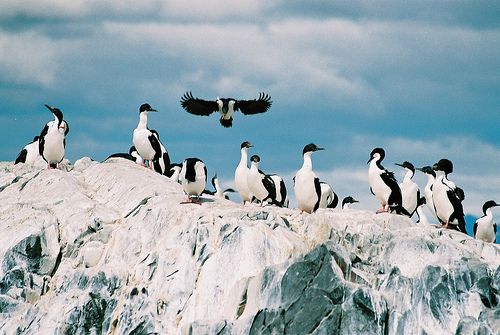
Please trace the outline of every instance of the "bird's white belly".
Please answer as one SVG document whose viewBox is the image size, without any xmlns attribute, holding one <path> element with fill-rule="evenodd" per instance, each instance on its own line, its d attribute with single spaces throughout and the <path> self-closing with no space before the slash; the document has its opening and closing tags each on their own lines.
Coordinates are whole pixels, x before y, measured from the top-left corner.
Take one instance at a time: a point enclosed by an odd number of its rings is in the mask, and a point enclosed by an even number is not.
<svg viewBox="0 0 500 335">
<path fill-rule="evenodd" d="M 308 173 L 299 170 L 295 177 L 295 181 L 294 190 L 297 203 L 298 207 L 302 210 L 307 211 L 313 211 L 314 207 L 318 200 L 318 194 L 317 196 L 314 180 L 316 177 L 314 173 Z"/>
<path fill-rule="evenodd" d="M 135 129 L 133 133 L 133 142 L 136 149 L 139 154 L 146 160 L 151 160 L 155 157 L 155 152 L 151 145 L 149 139 L 150 131 L 146 129 Z"/>
<path fill-rule="evenodd" d="M 403 206 L 409 213 L 413 213 L 415 211 L 417 204 L 417 200 L 418 185 L 412 182 L 408 182 L 410 183 L 402 183 L 400 186 L 401 191 L 403 200 Z"/>
<path fill-rule="evenodd" d="M 496 238 L 495 232 L 494 231 L 493 222 L 489 219 L 486 217 L 484 217 L 477 220 L 477 224 L 478 224 L 476 232 L 476 239 L 479 239 L 486 242 L 493 243 L 495 242 Z"/>
<path fill-rule="evenodd" d="M 377 171 L 373 172 L 369 172 L 369 183 L 373 193 L 378 199 L 382 205 L 387 205 L 389 197 L 392 191 L 390 187 L 383 181 L 381 177 Z"/>
<path fill-rule="evenodd" d="M 235 180 L 236 188 L 241 197 L 243 201 L 251 201 L 253 194 L 250 190 L 248 186 L 247 176 L 249 169 L 245 166 L 243 166 L 239 165 L 236 170 L 235 173 Z"/>
<path fill-rule="evenodd" d="M 449 219 L 452 214 L 453 214 L 454 210 L 453 206 L 449 200 L 447 195 L 448 187 L 440 183 L 435 185 L 433 192 L 433 202 L 435 207 L 436 215 L 441 220 L 446 223 Z"/>
<path fill-rule="evenodd" d="M 247 175 L 247 181 L 248 187 L 251 193 L 258 199 L 262 201 L 264 199 L 268 196 L 268 192 L 264 186 L 262 182 L 262 179 L 260 174 L 256 171 L 254 172 L 251 168 Z"/>
<path fill-rule="evenodd" d="M 48 163 L 58 163 L 63 159 L 65 151 L 64 144 L 64 136 L 56 129 L 52 131 L 49 130 L 44 139 L 44 150 L 43 155 Z"/>
</svg>

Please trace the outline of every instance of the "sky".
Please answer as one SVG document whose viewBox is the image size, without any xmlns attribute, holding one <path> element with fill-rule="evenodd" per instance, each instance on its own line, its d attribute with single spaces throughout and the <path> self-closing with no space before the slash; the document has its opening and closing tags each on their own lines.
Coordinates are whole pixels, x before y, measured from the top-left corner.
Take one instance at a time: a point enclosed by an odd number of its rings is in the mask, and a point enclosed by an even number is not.
<svg viewBox="0 0 500 335">
<path fill-rule="evenodd" d="M 292 177 L 302 164 L 302 148 L 312 142 L 326 149 L 313 154 L 313 169 L 321 180 L 328 182 L 340 197 L 351 195 L 361 201 L 352 208 L 376 210 L 381 206 L 369 190 L 366 162 L 373 147 L 383 147 L 387 153 L 383 164 L 402 182 L 405 171 L 394 164 L 407 160 L 418 166 L 431 165 L 442 158 L 449 158 L 455 166 L 450 178 L 465 191 L 464 209 L 467 214 L 480 216 L 482 204 L 489 199 L 500 200 L 500 1 L 393 1 L 375 2 L 363 0 L 341 1 L 270 1 L 248 0 L 237 1 L 148 1 L 123 5 L 123 1 L 44 1 L 0 1 L 0 161 L 13 161 L 19 152 L 53 117 L 44 104 L 59 107 L 70 127 L 65 157 L 73 163 L 84 156 L 101 161 L 113 153 L 127 152 L 132 144 L 132 133 L 139 120 L 139 105 L 148 103 L 159 112 L 148 115 L 149 128 L 157 130 L 174 163 L 189 157 L 198 157 L 206 163 L 210 177 L 217 171 L 223 187 L 234 187 L 234 171 L 240 159 L 240 144 L 247 140 L 255 146 L 248 153 L 260 155 L 260 170 L 281 175 L 285 180 L 293 207 L 294 202 Z M 248 116 L 235 112 L 233 128 L 222 128 L 215 113 L 207 117 L 188 114 L 180 105 L 180 99 L 187 90 L 200 99 L 213 100 L 217 98 L 256 99 L 262 91 L 272 96 L 273 104 L 267 113 Z M 427 178 L 418 172 L 414 178 L 423 190 Z M 500 207 L 494 210 L 496 220 L 500 222 Z"/>
</svg>

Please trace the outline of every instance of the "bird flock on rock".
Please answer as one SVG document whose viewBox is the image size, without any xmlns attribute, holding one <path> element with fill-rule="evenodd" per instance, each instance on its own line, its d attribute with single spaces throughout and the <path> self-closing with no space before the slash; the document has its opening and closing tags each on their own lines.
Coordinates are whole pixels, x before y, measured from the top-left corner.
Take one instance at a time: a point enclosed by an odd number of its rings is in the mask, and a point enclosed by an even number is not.
<svg viewBox="0 0 500 335">
<path fill-rule="evenodd" d="M 148 113 L 158 112 L 146 103 L 139 107 L 139 123 L 133 131 L 132 140 L 133 144 L 128 153 L 111 154 L 106 160 L 113 158 L 125 158 L 155 171 L 181 184 L 187 197 L 186 203 L 201 204 L 200 195 L 209 194 L 228 199 L 228 193 L 237 191 L 244 207 L 247 202 L 288 208 L 289 200 L 284 180 L 276 174 L 266 174 L 258 167 L 262 159 L 257 155 L 251 155 L 249 167 L 248 150 L 253 147 L 247 140 L 240 145 L 241 156 L 234 175 L 236 190 L 228 189 L 224 190 L 220 187 L 217 172 L 212 179 L 213 191 L 206 190 L 207 178 L 207 168 L 200 158 L 186 158 L 181 164 L 171 163 L 168 152 L 160 140 L 158 132 L 148 128 Z M 379 200 L 381 207 L 376 213 L 389 213 L 411 217 L 416 213 L 421 224 L 430 224 L 422 210 L 426 206 L 439 224 L 435 227 L 453 229 L 466 233 L 464 214 L 462 202 L 465 198 L 464 191 L 447 177 L 453 172 L 453 163 L 447 159 L 442 159 L 433 165 L 416 168 L 408 161 L 394 164 L 405 169 L 406 173 L 402 182 L 398 183 L 393 173 L 381 165 L 386 155 L 384 149 L 376 148 L 371 151 L 368 163 L 368 179 L 371 193 Z M 319 180 L 312 167 L 312 153 L 325 149 L 311 143 L 302 148 L 303 164 L 293 178 L 295 200 L 301 214 L 305 212 L 312 214 L 320 208 L 336 208 L 339 202 L 339 198 L 328 184 Z M 47 123 L 39 135 L 34 137 L 33 141 L 23 148 L 16 159 L 15 164 L 23 163 L 28 164 L 33 163 L 40 155 L 46 161 L 49 169 L 61 168 L 60 164 L 64 157 L 69 126 L 59 109 L 45 105 L 54 116 L 54 120 Z M 222 98 L 211 101 L 194 98 L 191 92 L 187 92 L 181 99 L 181 106 L 190 114 L 207 116 L 216 111 L 221 114 L 220 123 L 226 128 L 232 126 L 233 113 L 239 110 L 245 115 L 264 113 L 270 108 L 272 101 L 269 95 L 261 93 L 258 99 L 250 100 L 241 100 Z M 497 226 L 493 219 L 492 209 L 500 205 L 493 200 L 485 201 L 482 209 L 484 215 L 475 221 L 473 232 L 475 237 L 486 242 L 495 243 Z M 419 186 L 412 180 L 417 169 L 427 176 L 427 182 L 421 197 Z M 358 202 L 350 195 L 342 200 L 341 209 L 348 209 L 351 204 Z"/>
</svg>

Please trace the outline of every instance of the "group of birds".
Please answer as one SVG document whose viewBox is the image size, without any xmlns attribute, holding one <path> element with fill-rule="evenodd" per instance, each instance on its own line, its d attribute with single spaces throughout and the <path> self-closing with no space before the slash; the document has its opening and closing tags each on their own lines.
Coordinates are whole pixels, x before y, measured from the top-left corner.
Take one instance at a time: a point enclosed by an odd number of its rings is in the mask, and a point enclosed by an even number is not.
<svg viewBox="0 0 500 335">
<path fill-rule="evenodd" d="M 428 222 L 421 209 L 426 205 L 440 224 L 439 228 L 450 228 L 466 233 L 464 214 L 462 203 L 465 197 L 463 190 L 456 186 L 447 176 L 453 171 L 453 163 L 447 159 L 442 159 L 432 166 L 426 166 L 418 169 L 429 177 L 424 190 L 424 196 L 420 196 L 419 187 L 412 179 L 417 169 L 407 161 L 395 164 L 407 170 L 403 182 L 398 184 L 393 172 L 389 171 L 380 164 L 386 156 L 383 148 L 376 148 L 370 153 L 368 175 L 371 192 L 378 198 L 382 207 L 377 213 L 386 212 L 412 217 L 416 212 L 420 222 Z M 211 179 L 216 192 L 206 191 L 207 169 L 203 161 L 198 158 L 187 158 L 180 164 L 171 163 L 168 152 L 160 140 L 158 132 L 148 128 L 148 112 L 158 112 L 146 103 L 139 107 L 139 122 L 133 133 L 133 144 L 128 153 L 113 154 L 107 158 L 120 157 L 132 160 L 182 184 L 187 199 L 184 203 L 201 204 L 200 197 L 204 192 L 227 198 L 227 192 L 236 192 L 232 189 L 222 190 L 218 182 L 217 174 Z M 288 207 L 289 201 L 284 180 L 276 174 L 267 174 L 259 169 L 260 158 L 257 154 L 250 157 L 250 167 L 248 163 L 248 149 L 254 146 L 246 141 L 241 144 L 241 159 L 235 170 L 234 181 L 243 205 L 247 202 L 258 202 L 262 207 L 265 203 L 282 207 Z M 303 150 L 303 163 L 293 179 L 295 198 L 301 214 L 305 212 L 312 213 L 321 208 L 335 208 L 340 200 L 328 183 L 321 182 L 313 170 L 311 156 L 315 151 L 325 150 L 312 143 L 305 146 Z M 47 163 L 49 169 L 59 168 L 65 152 L 65 137 L 70 129 L 59 109 L 45 105 L 54 114 L 54 120 L 47 123 L 39 135 L 34 138 L 33 142 L 25 146 L 14 163 L 31 163 L 40 155 Z M 261 93 L 258 99 L 250 100 L 241 100 L 222 98 L 211 101 L 195 98 L 190 91 L 181 98 L 181 105 L 187 112 L 197 115 L 209 115 L 217 110 L 221 114 L 220 122 L 223 127 L 232 127 L 233 112 L 240 110 L 243 114 L 248 115 L 267 112 L 272 103 L 269 95 Z M 484 215 L 475 222 L 473 230 L 476 238 L 489 242 L 496 242 L 496 225 L 493 219 L 491 209 L 499 204 L 491 200 L 484 203 L 483 208 Z M 358 201 L 348 195 L 342 202 L 342 208 L 347 209 L 349 205 Z"/>
<path fill-rule="evenodd" d="M 421 197 L 418 185 L 412 179 L 417 169 L 409 162 L 395 163 L 407 170 L 403 182 L 398 184 L 393 172 L 389 171 L 380 164 L 385 157 L 385 151 L 381 148 L 374 148 L 367 163 L 370 164 L 368 174 L 371 191 L 378 199 L 383 207 L 376 213 L 387 212 L 405 215 L 410 217 L 416 212 L 420 222 L 428 222 L 421 210 L 423 206 L 427 205 L 430 211 L 440 224 L 437 228 L 451 228 L 466 233 L 465 220 L 462 202 L 465 198 L 464 190 L 456 186 L 454 182 L 448 179 L 448 175 L 453 172 L 453 165 L 450 160 L 443 158 L 432 166 L 417 168 L 427 176 L 428 180 L 424 190 L 424 196 Z M 473 227 L 474 237 L 490 243 L 495 243 L 497 228 L 490 208 L 500 205 L 492 200 L 484 202 L 483 209 L 483 216 L 476 221 Z"/>
</svg>

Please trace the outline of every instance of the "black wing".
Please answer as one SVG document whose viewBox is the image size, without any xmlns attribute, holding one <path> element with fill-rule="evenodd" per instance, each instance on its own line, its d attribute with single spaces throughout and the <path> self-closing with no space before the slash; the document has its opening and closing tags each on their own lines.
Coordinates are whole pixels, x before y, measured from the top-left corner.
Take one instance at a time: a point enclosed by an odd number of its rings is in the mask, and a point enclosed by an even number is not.
<svg viewBox="0 0 500 335">
<path fill-rule="evenodd" d="M 218 105 L 216 101 L 208 101 L 196 98 L 194 98 L 191 92 L 186 92 L 180 101 L 183 108 L 188 112 L 195 115 L 200 115 L 207 116 L 216 111 L 218 111 Z"/>
<path fill-rule="evenodd" d="M 21 163 L 25 163 L 26 162 L 27 150 L 23 148 L 19 154 L 15 161 L 15 164 Z"/>
<path fill-rule="evenodd" d="M 276 189 L 275 184 L 273 180 L 270 176 L 263 174 L 262 177 L 262 182 L 264 186 L 268 192 L 268 197 L 265 199 L 262 200 L 270 199 L 272 203 L 276 204 Z M 260 169 L 259 172 L 261 172 Z"/>
<path fill-rule="evenodd" d="M 317 196 L 317 201 L 313 209 L 313 212 L 315 212 L 319 207 L 320 202 L 321 198 L 321 187 L 320 182 L 318 177 L 314 178 L 314 183 Z"/>
<path fill-rule="evenodd" d="M 43 152 L 45 140 L 44 138 L 48 132 L 49 127 L 47 123 L 43 129 L 39 137 L 39 154 L 42 155 L 43 155 Z"/>
<path fill-rule="evenodd" d="M 473 226 L 473 234 L 475 238 L 476 236 L 476 234 L 478 225 L 477 221 L 476 221 Z M 496 226 L 495 227 L 496 229 Z M 496 231 L 495 232 L 496 234 Z"/>
<path fill-rule="evenodd" d="M 161 147 L 159 142 L 159 138 L 157 132 L 154 130 L 149 130 L 153 133 L 152 134 L 148 136 L 148 138 L 155 152 L 155 157 L 154 155 L 153 160 L 159 160 L 160 157 L 162 153 L 161 151 Z"/>
<path fill-rule="evenodd" d="M 264 93 L 260 93 L 259 98 L 252 100 L 239 100 L 235 102 L 234 109 L 235 111 L 240 110 L 244 115 L 263 113 L 267 111 L 270 107 L 272 103 L 270 96 Z"/>
</svg>

